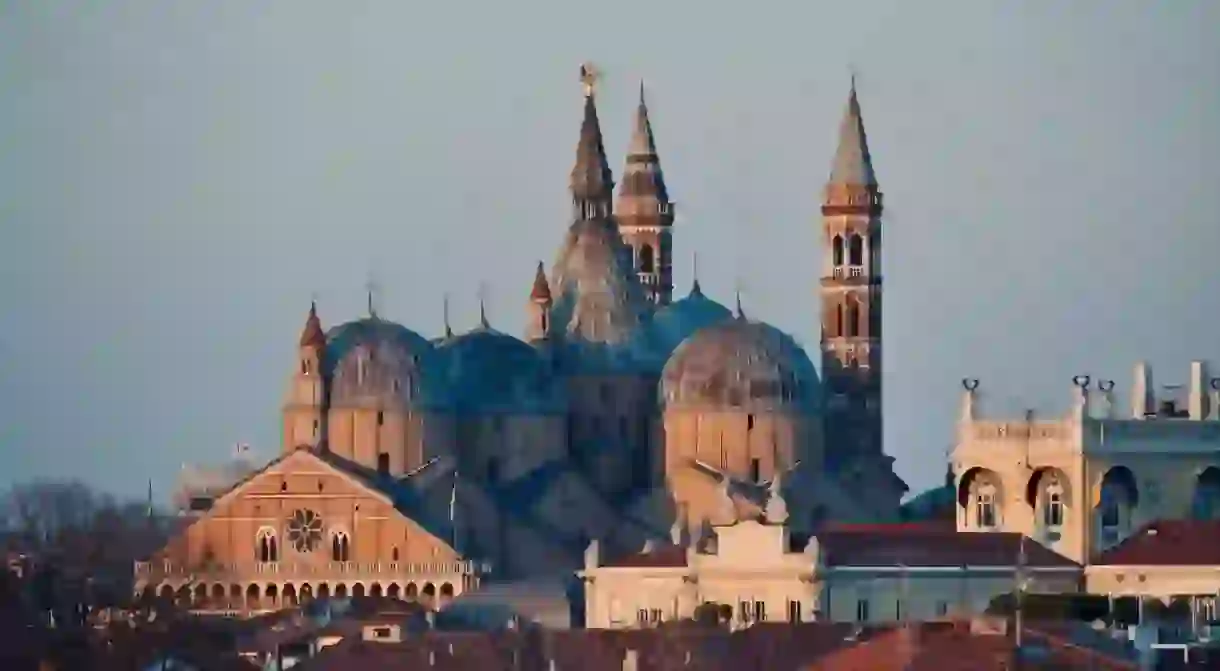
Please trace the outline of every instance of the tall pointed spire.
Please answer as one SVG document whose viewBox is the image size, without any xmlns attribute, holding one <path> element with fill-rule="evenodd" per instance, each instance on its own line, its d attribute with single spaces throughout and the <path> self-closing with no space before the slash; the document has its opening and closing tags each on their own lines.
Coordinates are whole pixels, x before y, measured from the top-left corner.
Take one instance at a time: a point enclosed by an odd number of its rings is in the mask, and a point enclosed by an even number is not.
<svg viewBox="0 0 1220 671">
<path fill-rule="evenodd" d="M 548 281 L 546 275 L 543 262 L 538 261 L 534 280 L 530 296 L 531 300 L 542 303 L 547 303 L 551 302 L 552 298 Z"/>
<path fill-rule="evenodd" d="M 594 93 L 599 74 L 591 64 L 581 65 L 581 79 L 585 91 L 584 112 L 574 167 L 571 172 L 570 188 L 572 193 L 575 219 L 589 219 L 604 218 L 610 215 L 614 184 L 612 175 L 605 152 L 603 138 L 597 113 Z"/>
<path fill-rule="evenodd" d="M 317 347 L 325 345 L 325 335 L 321 325 L 320 319 L 317 314 L 316 301 L 312 301 L 305 325 L 302 332 L 299 343 L 301 347 Z"/>
<path fill-rule="evenodd" d="M 838 143 L 829 184 L 860 186 L 876 186 L 877 182 L 873 167 L 855 84 L 855 78 L 853 74 L 847 106 L 840 125 Z"/>
<path fill-rule="evenodd" d="M 672 300 L 672 244 L 669 230 L 674 220 L 674 206 L 670 200 L 657 150 L 645 95 L 644 86 L 641 81 L 640 97 L 633 125 L 633 131 L 615 207 L 615 214 L 621 236 L 634 251 L 637 273 L 654 303 L 667 304 Z"/>
</svg>

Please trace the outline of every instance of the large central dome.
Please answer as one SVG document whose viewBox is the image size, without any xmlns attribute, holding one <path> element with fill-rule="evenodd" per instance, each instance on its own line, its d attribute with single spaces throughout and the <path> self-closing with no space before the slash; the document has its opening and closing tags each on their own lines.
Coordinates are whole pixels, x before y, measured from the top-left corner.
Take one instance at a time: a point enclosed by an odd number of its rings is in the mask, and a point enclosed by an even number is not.
<svg viewBox="0 0 1220 671">
<path fill-rule="evenodd" d="M 699 407 L 711 409 L 738 409 L 751 412 L 777 410 L 812 411 L 817 410 L 820 388 L 817 373 L 806 353 L 790 336 L 767 324 L 748 320 L 740 316 L 699 330 L 681 344 L 667 363 L 662 374 L 661 395 L 666 407 Z"/>
</svg>

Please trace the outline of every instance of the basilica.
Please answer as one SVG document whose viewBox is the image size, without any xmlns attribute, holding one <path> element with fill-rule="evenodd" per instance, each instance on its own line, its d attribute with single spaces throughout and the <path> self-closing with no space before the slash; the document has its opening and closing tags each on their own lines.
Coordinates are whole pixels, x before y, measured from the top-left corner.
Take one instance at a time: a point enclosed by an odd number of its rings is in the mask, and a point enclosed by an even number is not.
<svg viewBox="0 0 1220 671">
<path fill-rule="evenodd" d="M 906 488 L 882 446 L 882 216 L 884 208 L 854 84 L 849 94 L 816 225 L 822 233 L 820 361 L 780 327 L 752 319 L 739 299 L 719 301 L 703 292 L 697 279 L 676 299 L 672 267 L 682 245 L 642 87 L 617 191 L 602 136 L 592 67 L 582 68 L 583 112 L 570 181 L 571 215 L 549 269 L 541 262 L 520 278 L 528 328 L 519 336 L 497 331 L 485 317 L 469 332 L 426 335 L 376 312 L 328 326 L 324 308 L 311 304 L 291 359 L 282 418 L 282 450 L 277 459 L 186 493 L 189 524 L 167 546 L 136 567 L 137 591 L 224 602 L 233 609 L 264 610 L 314 596 L 373 594 L 437 601 L 498 581 L 574 573 L 594 540 L 603 556 L 632 554 L 655 539 L 697 539 L 718 525 L 762 516 L 769 503 L 783 500 L 788 527 L 807 534 L 828 521 L 881 522 L 896 520 Z"/>
</svg>

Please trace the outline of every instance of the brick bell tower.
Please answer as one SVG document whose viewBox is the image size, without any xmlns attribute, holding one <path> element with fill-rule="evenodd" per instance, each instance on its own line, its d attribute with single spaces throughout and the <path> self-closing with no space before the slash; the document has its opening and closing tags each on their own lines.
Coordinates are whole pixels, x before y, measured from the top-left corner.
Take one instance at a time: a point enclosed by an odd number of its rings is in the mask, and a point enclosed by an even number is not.
<svg viewBox="0 0 1220 671">
<path fill-rule="evenodd" d="M 833 471 L 882 456 L 882 249 L 881 220 L 884 200 L 875 176 L 853 78 L 847 107 L 840 126 L 837 148 L 822 205 L 823 272 L 821 281 L 822 327 L 821 348 L 825 395 L 825 432 L 827 464 Z"/>
<path fill-rule="evenodd" d="M 615 213 L 621 237 L 633 252 L 633 265 L 649 299 L 656 305 L 666 305 L 672 301 L 673 288 L 672 271 L 672 227 L 674 220 L 674 207 L 667 190 L 644 95 L 644 88 L 641 82 L 640 94 L 631 141 L 615 208 Z"/>
</svg>

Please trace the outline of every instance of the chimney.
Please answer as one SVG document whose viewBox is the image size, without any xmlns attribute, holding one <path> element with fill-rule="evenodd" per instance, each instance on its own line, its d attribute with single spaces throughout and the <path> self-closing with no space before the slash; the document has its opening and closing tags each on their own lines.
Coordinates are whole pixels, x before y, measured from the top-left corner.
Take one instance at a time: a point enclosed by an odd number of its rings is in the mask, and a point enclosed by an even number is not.
<svg viewBox="0 0 1220 671">
<path fill-rule="evenodd" d="M 1132 419 L 1145 419 L 1155 415 L 1156 409 L 1153 391 L 1152 372 L 1147 362 L 1140 362 L 1135 365 L 1133 384 L 1131 393 L 1132 413 Z"/>
<path fill-rule="evenodd" d="M 638 671 L 639 666 L 638 661 L 638 651 L 634 649 L 630 649 L 626 651 L 623 661 L 622 671 Z"/>
<path fill-rule="evenodd" d="M 1189 417 L 1193 420 L 1203 420 L 1208 417 L 1209 405 L 1208 391 L 1209 377 L 1206 362 L 1202 361 L 1193 361 L 1191 364 L 1189 398 L 1188 403 Z"/>
</svg>

